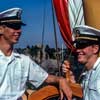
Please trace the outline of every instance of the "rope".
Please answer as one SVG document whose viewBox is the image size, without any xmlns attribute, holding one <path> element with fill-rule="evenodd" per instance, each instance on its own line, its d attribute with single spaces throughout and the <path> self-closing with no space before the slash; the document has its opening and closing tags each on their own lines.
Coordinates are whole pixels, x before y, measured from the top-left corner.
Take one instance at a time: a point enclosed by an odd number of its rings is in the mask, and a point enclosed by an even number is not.
<svg viewBox="0 0 100 100">
<path fill-rule="evenodd" d="M 61 69 L 59 65 L 59 60 L 60 62 L 59 55 L 58 51 L 59 53 L 58 48 L 57 35 L 56 29 L 55 20 L 54 11 L 53 0 L 51 0 L 52 10 L 53 21 L 54 31 L 55 44 L 57 53 L 57 64 L 59 71 L 59 76 L 61 76 Z"/>
</svg>

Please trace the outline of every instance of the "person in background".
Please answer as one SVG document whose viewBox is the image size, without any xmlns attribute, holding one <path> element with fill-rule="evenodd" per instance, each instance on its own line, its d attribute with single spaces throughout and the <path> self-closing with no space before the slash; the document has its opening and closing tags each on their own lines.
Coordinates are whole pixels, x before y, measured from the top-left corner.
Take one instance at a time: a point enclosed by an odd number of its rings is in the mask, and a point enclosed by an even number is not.
<svg viewBox="0 0 100 100">
<path fill-rule="evenodd" d="M 100 98 L 100 59 L 99 55 L 100 47 L 100 30 L 94 28 L 86 25 L 78 25 L 80 26 L 76 26 L 73 30 L 74 34 L 76 34 L 76 35 L 75 39 L 74 44 L 76 48 L 77 58 L 79 63 L 83 64 L 86 69 L 85 73 L 84 74 L 84 78 L 83 78 L 81 86 L 83 91 L 83 100 L 99 100 Z M 62 68 L 63 72 L 66 74 L 70 67 L 70 64 L 69 67 L 67 63 L 70 63 L 67 60 L 63 63 Z M 72 76 L 72 71 L 70 71 L 70 72 Z M 73 78 L 71 78 L 71 79 L 73 83 Z"/>
<path fill-rule="evenodd" d="M 67 83 L 66 79 L 62 77 L 58 77 L 53 75 L 50 75 L 45 71 L 38 65 L 33 61 L 29 57 L 22 54 L 17 54 L 19 53 L 14 52 L 14 43 L 15 45 L 18 41 L 20 37 L 22 32 L 21 27 L 25 25 L 22 21 L 21 19 L 22 9 L 18 8 L 13 8 L 6 10 L 0 13 L 0 100 L 21 100 L 21 96 L 22 96 L 26 89 L 26 82 L 28 81 L 32 84 L 37 88 L 43 83 L 45 82 L 49 84 L 59 84 L 59 90 L 61 94 L 61 100 L 62 100 L 63 96 L 63 92 L 68 99 L 69 100 L 71 100 L 72 92 L 70 88 Z"/>
</svg>

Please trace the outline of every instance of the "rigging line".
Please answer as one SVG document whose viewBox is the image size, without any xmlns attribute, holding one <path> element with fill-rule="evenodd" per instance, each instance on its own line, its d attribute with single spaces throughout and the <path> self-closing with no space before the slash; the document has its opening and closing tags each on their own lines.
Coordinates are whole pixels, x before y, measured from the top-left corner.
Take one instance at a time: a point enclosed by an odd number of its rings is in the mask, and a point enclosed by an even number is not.
<svg viewBox="0 0 100 100">
<path fill-rule="evenodd" d="M 44 51 L 43 50 L 44 38 L 45 25 L 45 21 L 46 13 L 46 6 L 45 8 L 46 4 L 45 0 L 44 0 L 44 4 L 43 13 L 43 21 L 42 34 L 42 39 L 41 43 L 40 56 L 40 65 L 42 63 L 43 53 Z"/>
<path fill-rule="evenodd" d="M 56 29 L 55 20 L 54 11 L 53 0 L 51 0 L 52 10 L 53 23 L 54 31 L 55 44 L 56 48 L 57 56 L 56 54 L 57 60 L 57 64 L 59 72 L 59 76 L 61 76 L 61 69 L 59 65 L 59 60 L 60 62 L 58 51 L 59 53 L 58 48 L 57 35 Z"/>
<path fill-rule="evenodd" d="M 46 9 L 45 4 L 46 6 L 45 1 L 46 0 L 44 0 L 44 4 L 43 15 L 43 24 L 42 37 L 42 48 L 43 50 L 44 39 L 44 35 L 45 25 L 45 21 L 46 11 L 45 7 Z"/>
</svg>

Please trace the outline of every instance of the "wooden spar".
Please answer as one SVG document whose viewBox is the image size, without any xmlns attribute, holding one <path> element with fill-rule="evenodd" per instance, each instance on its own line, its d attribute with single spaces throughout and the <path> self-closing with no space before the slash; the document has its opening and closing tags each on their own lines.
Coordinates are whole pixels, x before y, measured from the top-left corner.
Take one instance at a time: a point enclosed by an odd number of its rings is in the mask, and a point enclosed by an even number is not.
<svg viewBox="0 0 100 100">
<path fill-rule="evenodd" d="M 46 86 L 35 92 L 34 92 L 30 95 L 29 96 L 28 100 L 48 100 L 49 97 L 49 99 L 54 97 L 59 96 L 59 92 L 57 88 L 54 86 L 49 85 L 47 86 Z M 83 94 L 82 95 L 82 90 L 80 85 L 75 83 L 69 83 L 70 86 L 72 90 L 73 95 L 78 97 L 82 98 Z"/>
<path fill-rule="evenodd" d="M 85 24 L 91 26 L 95 28 L 100 29 L 100 0 L 83 0 L 84 16 L 85 20 Z"/>
<path fill-rule="evenodd" d="M 37 91 L 33 93 L 29 96 L 28 100 L 48 100 L 48 98 L 51 98 L 59 95 L 58 89 L 56 87 L 52 86 L 48 86 L 50 85 L 46 86 Z"/>
</svg>

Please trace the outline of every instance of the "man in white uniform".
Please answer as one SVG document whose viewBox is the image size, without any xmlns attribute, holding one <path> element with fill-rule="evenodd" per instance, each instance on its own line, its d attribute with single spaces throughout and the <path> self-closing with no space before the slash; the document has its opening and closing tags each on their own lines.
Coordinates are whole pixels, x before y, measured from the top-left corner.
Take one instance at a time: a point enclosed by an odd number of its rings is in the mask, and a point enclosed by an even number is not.
<svg viewBox="0 0 100 100">
<path fill-rule="evenodd" d="M 82 64 L 83 64 L 86 69 L 86 73 L 85 71 L 82 84 L 83 95 L 83 99 L 86 100 L 99 100 L 100 98 L 100 59 L 99 55 L 100 49 L 100 30 L 98 30 L 92 27 L 84 25 L 78 25 L 80 26 L 76 26 L 73 31 L 74 33 L 75 35 L 76 33 L 75 44 L 76 50 L 78 62 Z M 68 67 L 67 61 L 65 61 L 62 68 L 63 70 L 63 72 L 67 72 L 70 67 L 69 65 Z M 71 75 L 72 79 L 71 77 L 71 82 L 75 82 L 74 78 Z M 72 72 L 71 73 L 72 75 Z"/>
<path fill-rule="evenodd" d="M 19 8 L 12 8 L 10 9 L 9 9 L 0 13 L 0 100 L 18 100 L 22 95 L 25 91 L 26 87 L 26 82 L 28 81 L 32 83 L 36 88 L 40 86 L 43 82 L 51 83 L 55 83 L 59 84 L 61 96 L 62 99 L 63 97 L 62 93 L 63 94 L 64 93 L 68 99 L 69 100 L 71 100 L 72 92 L 67 83 L 66 79 L 64 79 L 64 78 L 51 75 L 50 75 L 46 72 L 39 66 L 27 56 L 20 54 L 14 52 L 13 49 L 14 43 L 15 45 L 18 41 L 20 37 L 21 33 L 21 26 L 26 25 L 22 22 L 21 17 L 22 10 Z"/>
</svg>

